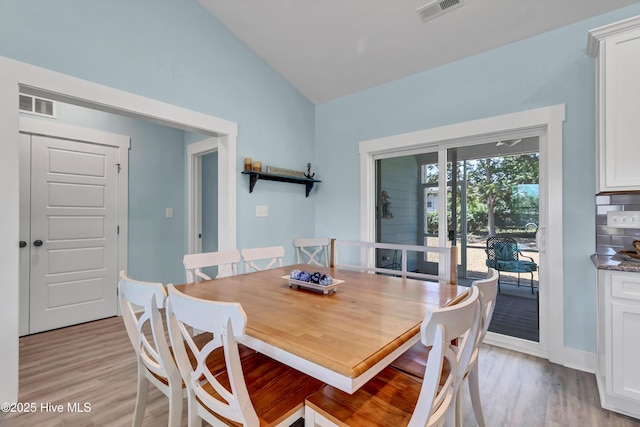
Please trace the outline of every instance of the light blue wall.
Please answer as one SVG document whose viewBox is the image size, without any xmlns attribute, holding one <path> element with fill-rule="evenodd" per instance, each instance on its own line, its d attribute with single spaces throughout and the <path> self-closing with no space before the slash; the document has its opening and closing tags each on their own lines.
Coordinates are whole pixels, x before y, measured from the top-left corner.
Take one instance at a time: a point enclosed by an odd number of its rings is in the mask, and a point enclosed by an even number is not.
<svg viewBox="0 0 640 427">
<path fill-rule="evenodd" d="M 595 61 L 586 54 L 587 31 L 593 28 L 640 14 L 640 4 L 629 7 L 515 43 L 444 66 L 327 103 L 316 106 L 316 157 L 324 180 L 322 193 L 317 196 L 318 207 L 328 204 L 340 205 L 340 210 L 330 210 L 316 218 L 317 232 L 343 238 L 359 239 L 359 193 L 358 142 L 365 140 L 557 104 L 566 103 L 566 120 L 563 133 L 564 259 L 565 343 L 569 347 L 590 352 L 596 351 L 595 271 L 589 257 L 594 251 L 595 135 Z"/>
<path fill-rule="evenodd" d="M 237 154 L 238 189 L 237 193 L 238 227 L 238 248 L 285 244 L 287 262 L 295 259 L 292 244 L 294 236 L 315 235 L 315 197 L 304 198 L 304 186 L 260 181 L 251 195 L 248 191 L 248 178 L 240 174 L 243 157 L 251 157 L 269 165 L 304 171 L 307 162 L 315 163 L 313 146 L 315 130 L 314 106 L 292 86 L 234 36 L 195 0 L 114 1 L 36 0 L 0 0 L 0 55 L 236 122 L 239 126 Z M 269 205 L 269 218 L 255 218 L 255 205 Z M 131 269 L 146 256 L 133 252 L 130 261 Z M 181 153 L 170 165 L 180 168 L 184 158 Z M 151 182 L 149 192 L 162 191 L 162 186 Z M 157 213 L 166 206 L 158 203 L 148 209 Z M 319 184 L 312 192 L 320 195 L 324 190 Z"/>
</svg>

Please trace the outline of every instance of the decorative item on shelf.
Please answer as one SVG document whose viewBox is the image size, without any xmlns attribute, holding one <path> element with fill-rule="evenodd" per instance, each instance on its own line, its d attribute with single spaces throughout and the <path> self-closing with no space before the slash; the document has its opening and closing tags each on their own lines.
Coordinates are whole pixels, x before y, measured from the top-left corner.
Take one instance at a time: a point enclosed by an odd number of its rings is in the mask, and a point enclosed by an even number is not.
<svg viewBox="0 0 640 427">
<path fill-rule="evenodd" d="M 259 161 L 254 161 L 253 164 L 253 171 L 258 172 L 262 172 L 262 163 Z"/>
<path fill-rule="evenodd" d="M 271 166 L 267 166 L 266 169 L 266 173 L 284 176 L 288 176 L 300 178 L 304 178 L 305 176 L 304 172 L 282 168 Z"/>
<path fill-rule="evenodd" d="M 315 175 L 315 173 L 312 174 L 310 170 L 311 168 L 311 163 L 307 163 L 307 173 L 304 174 L 304 176 L 312 180 Z"/>
<path fill-rule="evenodd" d="M 248 157 L 244 158 L 244 169 L 245 171 L 249 171 L 252 170 L 252 158 Z"/>
<path fill-rule="evenodd" d="M 381 195 L 383 211 L 382 214 L 382 218 L 386 219 L 390 219 L 394 217 L 390 209 L 391 206 L 390 197 L 387 192 L 388 191 L 382 191 Z"/>
</svg>

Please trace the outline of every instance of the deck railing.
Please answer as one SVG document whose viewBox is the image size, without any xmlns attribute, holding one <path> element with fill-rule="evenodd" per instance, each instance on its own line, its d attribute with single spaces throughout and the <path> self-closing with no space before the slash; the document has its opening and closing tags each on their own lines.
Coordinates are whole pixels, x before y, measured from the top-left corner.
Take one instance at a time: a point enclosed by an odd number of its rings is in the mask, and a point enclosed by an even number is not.
<svg viewBox="0 0 640 427">
<path fill-rule="evenodd" d="M 448 247 L 409 245 L 371 242 L 351 241 L 331 239 L 330 256 L 330 266 L 339 269 L 346 269 L 391 275 L 439 282 L 457 284 L 457 250 L 456 246 Z M 431 274 L 408 270 L 407 265 L 408 254 L 414 252 L 426 259 L 429 254 L 437 254 L 438 262 L 438 274 Z M 397 251 L 401 253 L 398 269 L 385 268 L 376 266 L 376 253 L 378 249 Z M 340 256 L 341 248 L 359 248 L 359 263 L 351 252 L 350 257 Z"/>
</svg>

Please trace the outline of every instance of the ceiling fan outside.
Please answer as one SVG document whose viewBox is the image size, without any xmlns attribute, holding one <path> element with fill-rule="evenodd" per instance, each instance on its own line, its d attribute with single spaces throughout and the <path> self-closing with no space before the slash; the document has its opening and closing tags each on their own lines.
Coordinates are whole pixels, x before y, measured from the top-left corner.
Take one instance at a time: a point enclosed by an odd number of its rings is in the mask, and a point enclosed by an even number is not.
<svg viewBox="0 0 640 427">
<path fill-rule="evenodd" d="M 506 146 L 511 147 L 521 142 L 523 140 L 520 138 L 518 139 L 516 139 L 508 141 L 498 141 L 496 144 L 496 146 Z"/>
</svg>

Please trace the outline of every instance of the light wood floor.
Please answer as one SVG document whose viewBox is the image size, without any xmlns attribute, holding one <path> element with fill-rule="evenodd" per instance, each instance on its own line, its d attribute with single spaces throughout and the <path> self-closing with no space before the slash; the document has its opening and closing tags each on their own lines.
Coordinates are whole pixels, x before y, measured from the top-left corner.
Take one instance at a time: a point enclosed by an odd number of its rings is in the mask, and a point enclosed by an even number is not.
<svg viewBox="0 0 640 427">
<path fill-rule="evenodd" d="M 136 367 L 135 358 L 121 318 L 116 317 L 26 337 L 20 339 L 20 403 L 36 403 L 36 413 L 10 414 L 0 413 L 0 426 L 24 427 L 79 426 L 131 426 L 136 390 Z M 486 345 L 482 349 L 480 360 L 480 371 L 484 410 L 488 426 L 577 426 L 590 426 L 640 426 L 640 421 L 601 409 L 594 375 L 562 367 L 537 358 Z M 168 400 L 154 387 L 150 386 L 149 400 L 143 426 L 166 426 L 168 413 Z M 464 392 L 465 427 L 475 425 L 466 390 Z M 68 412 L 68 403 L 90 404 L 90 412 L 78 413 Z M 46 412 L 40 408 L 48 403 L 63 406 L 63 413 Z M 184 427 L 187 419 L 185 411 L 183 418 Z"/>
</svg>

